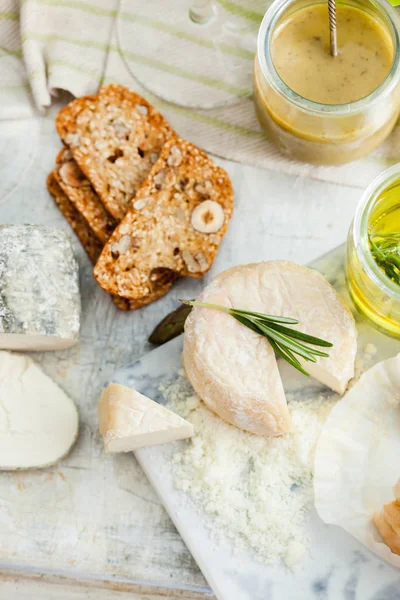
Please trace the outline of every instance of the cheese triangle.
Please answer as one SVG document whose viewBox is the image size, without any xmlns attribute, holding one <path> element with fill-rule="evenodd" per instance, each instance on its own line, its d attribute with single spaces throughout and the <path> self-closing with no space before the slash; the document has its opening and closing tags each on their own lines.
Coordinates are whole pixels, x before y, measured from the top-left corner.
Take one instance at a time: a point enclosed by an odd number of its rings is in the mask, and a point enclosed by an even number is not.
<svg viewBox="0 0 400 600">
<path fill-rule="evenodd" d="M 186 322 L 185 329 L 183 361 L 187 375 L 195 390 L 206 404 L 223 419 L 238 427 L 259 435 L 277 435 L 287 432 L 290 428 L 289 414 L 274 351 L 267 340 L 241 324 L 228 314 L 208 308 L 194 307 Z M 324 339 L 333 343 L 333 347 L 328 349 L 329 358 L 318 358 L 316 363 L 306 362 L 305 367 L 312 376 L 339 393 L 343 393 L 353 375 L 357 345 L 356 341 L 357 335 L 354 318 L 330 284 L 317 272 L 289 261 L 271 261 L 234 267 L 220 274 L 203 292 L 198 299 L 205 302 L 254 311 L 267 314 L 291 317 L 299 319 L 298 330 Z"/>
<path fill-rule="evenodd" d="M 99 428 L 103 438 L 106 451 L 111 453 L 122 452 L 128 452 L 142 447 L 166 443 L 194 436 L 193 426 L 178 415 L 136 391 L 132 389 L 116 383 L 110 383 L 103 391 L 99 400 L 98 409 Z"/>
</svg>

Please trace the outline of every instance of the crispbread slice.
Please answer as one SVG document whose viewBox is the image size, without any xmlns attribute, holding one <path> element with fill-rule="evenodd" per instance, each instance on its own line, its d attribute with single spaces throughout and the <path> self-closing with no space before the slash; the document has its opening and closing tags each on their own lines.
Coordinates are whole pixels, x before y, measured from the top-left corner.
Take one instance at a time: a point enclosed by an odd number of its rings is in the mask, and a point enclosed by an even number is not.
<svg viewBox="0 0 400 600">
<path fill-rule="evenodd" d="M 58 184 L 55 178 L 54 171 L 47 177 L 47 188 L 66 219 L 69 223 L 82 244 L 92 263 L 95 264 L 102 250 L 102 245 L 99 241 L 93 234 L 86 221 L 70 201 Z M 160 289 L 154 293 L 136 302 L 126 298 L 112 295 L 112 300 L 117 307 L 122 310 L 134 310 L 152 302 L 165 293 Z"/>
<path fill-rule="evenodd" d="M 169 290 L 169 285 L 167 290 L 165 290 L 161 287 L 150 295 L 144 297 L 137 301 L 119 296 L 115 295 L 111 295 L 114 303 L 119 309 L 127 311 L 132 311 L 145 306 L 155 301 L 164 295 Z"/>
<path fill-rule="evenodd" d="M 117 220 L 121 220 L 126 213 L 130 202 L 155 163 L 164 144 L 174 133 L 167 121 L 142 97 L 122 86 L 110 85 L 101 88 L 97 97 L 88 96 L 75 100 L 59 112 L 56 121 L 57 130 L 64 143 L 68 145 L 75 160 L 90 181 L 109 213 Z"/>
<path fill-rule="evenodd" d="M 203 152 L 188 142 L 174 137 L 165 144 L 159 159 L 137 194 L 132 207 L 117 228 L 104 248 L 94 270 L 94 276 L 102 287 L 108 292 L 136 300 L 149 295 L 161 286 L 166 292 L 176 277 L 183 276 L 202 277 L 211 266 L 232 214 L 233 208 L 233 190 L 228 174 L 218 166 Z M 204 222 L 199 219 L 199 215 L 204 217 Z"/>
<path fill-rule="evenodd" d="M 68 148 L 63 148 L 58 154 L 56 159 L 57 165 L 54 171 L 54 175 L 57 182 L 68 198 L 77 210 L 84 218 L 99 241 L 104 245 L 117 225 L 116 221 L 107 211 L 88 180 L 79 168 Z"/>
<path fill-rule="evenodd" d="M 47 187 L 55 202 L 81 242 L 92 263 L 95 264 L 102 250 L 102 245 L 98 239 L 91 232 L 86 221 L 70 201 L 64 192 L 58 184 L 55 175 L 54 171 L 49 174 L 47 181 Z"/>
</svg>

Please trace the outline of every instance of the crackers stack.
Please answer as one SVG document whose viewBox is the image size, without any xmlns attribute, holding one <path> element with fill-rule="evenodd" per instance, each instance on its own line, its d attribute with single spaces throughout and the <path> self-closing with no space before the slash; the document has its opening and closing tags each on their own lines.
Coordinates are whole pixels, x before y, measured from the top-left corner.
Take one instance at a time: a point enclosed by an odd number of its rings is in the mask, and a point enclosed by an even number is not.
<svg viewBox="0 0 400 600">
<path fill-rule="evenodd" d="M 233 212 L 233 191 L 229 176 L 202 151 L 177 135 L 166 120 L 146 100 L 122 86 L 109 85 L 101 88 L 98 95 L 76 99 L 59 112 L 56 121 L 57 130 L 64 144 L 56 159 L 56 165 L 47 181 L 48 190 L 80 240 L 94 266 L 94 276 L 102 288 L 111 294 L 116 305 L 123 310 L 134 310 L 155 300 L 166 293 L 176 279 L 183 276 L 201 277 L 210 269 Z"/>
</svg>

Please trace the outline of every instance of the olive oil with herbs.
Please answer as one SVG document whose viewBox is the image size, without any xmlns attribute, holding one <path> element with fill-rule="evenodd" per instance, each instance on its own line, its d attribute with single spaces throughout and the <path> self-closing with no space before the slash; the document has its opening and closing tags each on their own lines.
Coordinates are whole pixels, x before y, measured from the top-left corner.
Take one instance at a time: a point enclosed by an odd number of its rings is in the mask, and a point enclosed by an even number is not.
<svg viewBox="0 0 400 600">
<path fill-rule="evenodd" d="M 374 259 L 385 274 L 389 278 L 400 287 L 400 180 L 382 193 L 377 202 L 376 207 L 371 216 L 369 226 L 369 244 L 372 255 Z"/>
<path fill-rule="evenodd" d="M 355 306 L 369 321 L 386 334 L 400 338 L 400 168 L 396 165 L 381 175 L 370 185 L 361 201 L 354 221 L 349 233 L 347 247 L 346 276 L 349 292 Z"/>
</svg>

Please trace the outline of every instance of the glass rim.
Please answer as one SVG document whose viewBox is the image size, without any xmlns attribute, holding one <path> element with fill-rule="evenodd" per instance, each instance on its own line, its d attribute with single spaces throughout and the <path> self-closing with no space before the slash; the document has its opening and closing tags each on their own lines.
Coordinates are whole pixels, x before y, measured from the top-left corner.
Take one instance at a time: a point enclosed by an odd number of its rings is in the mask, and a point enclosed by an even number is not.
<svg viewBox="0 0 400 600">
<path fill-rule="evenodd" d="M 390 34 L 394 43 L 394 57 L 390 70 L 382 83 L 368 95 L 358 100 L 344 104 L 326 104 L 315 102 L 304 97 L 294 91 L 281 79 L 274 66 L 270 52 L 266 51 L 271 39 L 277 21 L 287 7 L 299 0 L 275 0 L 265 14 L 259 29 L 257 44 L 257 54 L 262 73 L 267 80 L 277 92 L 283 95 L 299 108 L 315 113 L 330 114 L 337 116 L 348 116 L 356 112 L 361 112 L 378 100 L 390 94 L 400 79 L 400 39 L 399 35 L 400 27 L 400 19 L 393 7 L 387 2 L 380 0 L 365 0 L 365 2 L 373 6 L 377 6 L 387 17 L 391 28 Z M 352 4 L 342 0 L 339 4 Z M 316 0 L 309 5 L 321 3 Z"/>
<path fill-rule="evenodd" d="M 368 233 L 369 219 L 373 208 L 380 194 L 392 183 L 400 178 L 400 162 L 383 172 L 370 183 L 360 200 L 357 206 L 352 228 L 353 228 L 353 234 L 354 246 L 362 266 L 369 278 L 383 291 L 396 301 L 400 301 L 400 286 L 391 280 L 380 268 L 374 259 L 370 250 L 368 239 Z"/>
</svg>

